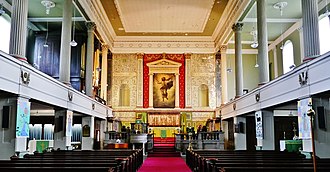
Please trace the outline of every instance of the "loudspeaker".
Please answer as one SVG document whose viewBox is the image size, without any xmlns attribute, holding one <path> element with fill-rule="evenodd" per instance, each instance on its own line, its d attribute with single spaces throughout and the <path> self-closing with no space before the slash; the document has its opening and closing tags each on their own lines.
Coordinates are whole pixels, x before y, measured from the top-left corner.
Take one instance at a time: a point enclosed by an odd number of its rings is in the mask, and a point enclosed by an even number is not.
<svg viewBox="0 0 330 172">
<path fill-rule="evenodd" d="M 3 106 L 2 121 L 2 128 L 9 128 L 9 120 L 10 106 Z"/>
<path fill-rule="evenodd" d="M 326 121 L 324 111 L 324 107 L 322 106 L 318 106 L 317 108 L 318 124 L 319 129 L 326 130 Z"/>
</svg>

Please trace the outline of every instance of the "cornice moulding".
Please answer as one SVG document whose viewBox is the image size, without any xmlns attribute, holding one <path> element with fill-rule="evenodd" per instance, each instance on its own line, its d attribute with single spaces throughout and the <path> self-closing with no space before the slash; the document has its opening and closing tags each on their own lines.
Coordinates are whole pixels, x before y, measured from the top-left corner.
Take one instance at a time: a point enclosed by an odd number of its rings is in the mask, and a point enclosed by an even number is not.
<svg viewBox="0 0 330 172">
<path fill-rule="evenodd" d="M 197 41 L 202 42 L 200 41 L 208 42 L 206 41 L 213 42 L 213 40 L 211 36 L 117 36 L 115 40 L 115 42 L 127 42 L 131 41 L 134 42 L 138 41 L 143 42 L 181 42 L 192 41 L 196 42 Z M 169 41 L 170 40 L 172 41 Z"/>
</svg>

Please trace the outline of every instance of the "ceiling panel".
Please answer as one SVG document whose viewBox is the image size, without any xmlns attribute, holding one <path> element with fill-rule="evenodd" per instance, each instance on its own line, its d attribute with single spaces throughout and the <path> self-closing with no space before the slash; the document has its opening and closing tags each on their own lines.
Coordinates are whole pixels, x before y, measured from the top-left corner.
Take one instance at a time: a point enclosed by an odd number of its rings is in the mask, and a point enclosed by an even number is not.
<svg viewBox="0 0 330 172">
<path fill-rule="evenodd" d="M 117 36 L 183 36 L 187 35 L 192 36 L 211 36 L 213 33 L 218 23 L 229 0 L 112 0 L 114 1 L 106 0 L 100 0 L 111 24 Z"/>
<path fill-rule="evenodd" d="M 155 0 L 114 0 L 121 20 L 124 28 L 126 32 L 198 32 L 202 33 L 207 22 L 213 6 L 214 0 Z"/>
</svg>

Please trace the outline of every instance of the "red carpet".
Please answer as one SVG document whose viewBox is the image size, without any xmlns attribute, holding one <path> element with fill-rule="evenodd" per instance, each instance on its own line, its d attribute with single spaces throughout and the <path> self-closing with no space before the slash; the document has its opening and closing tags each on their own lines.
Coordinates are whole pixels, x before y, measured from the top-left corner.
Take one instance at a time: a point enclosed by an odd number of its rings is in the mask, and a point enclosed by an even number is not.
<svg viewBox="0 0 330 172">
<path fill-rule="evenodd" d="M 174 147 L 174 144 L 162 143 L 160 144 L 159 142 L 158 144 L 156 143 L 155 142 L 154 147 Z"/>
<path fill-rule="evenodd" d="M 181 157 L 170 157 L 166 158 L 160 157 L 148 157 L 144 162 L 142 166 L 138 171 L 139 172 L 192 172 Z"/>
</svg>

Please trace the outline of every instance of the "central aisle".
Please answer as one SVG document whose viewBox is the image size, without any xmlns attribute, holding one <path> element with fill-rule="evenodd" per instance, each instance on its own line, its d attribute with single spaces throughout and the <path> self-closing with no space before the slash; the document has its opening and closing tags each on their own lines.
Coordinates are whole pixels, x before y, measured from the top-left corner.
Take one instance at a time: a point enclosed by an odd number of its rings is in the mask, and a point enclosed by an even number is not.
<svg viewBox="0 0 330 172">
<path fill-rule="evenodd" d="M 148 157 L 144 162 L 142 166 L 138 171 L 139 172 L 192 172 L 181 157 Z"/>
</svg>

